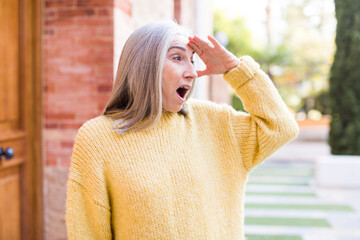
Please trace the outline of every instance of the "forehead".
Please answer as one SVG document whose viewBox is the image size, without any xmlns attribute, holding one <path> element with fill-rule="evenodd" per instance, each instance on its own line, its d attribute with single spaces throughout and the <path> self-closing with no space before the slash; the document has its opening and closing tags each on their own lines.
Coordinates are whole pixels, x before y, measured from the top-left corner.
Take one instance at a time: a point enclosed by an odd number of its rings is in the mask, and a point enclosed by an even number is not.
<svg viewBox="0 0 360 240">
<path fill-rule="evenodd" d="M 189 41 L 187 36 L 180 34 L 176 34 L 170 45 L 170 47 L 175 46 L 179 46 L 185 48 L 187 52 L 193 53 L 193 51 L 189 45 L 188 44 Z"/>
<path fill-rule="evenodd" d="M 171 45 L 187 45 L 188 41 L 189 43 L 188 37 L 182 34 L 177 34 L 174 36 L 174 40 L 173 38 Z"/>
</svg>

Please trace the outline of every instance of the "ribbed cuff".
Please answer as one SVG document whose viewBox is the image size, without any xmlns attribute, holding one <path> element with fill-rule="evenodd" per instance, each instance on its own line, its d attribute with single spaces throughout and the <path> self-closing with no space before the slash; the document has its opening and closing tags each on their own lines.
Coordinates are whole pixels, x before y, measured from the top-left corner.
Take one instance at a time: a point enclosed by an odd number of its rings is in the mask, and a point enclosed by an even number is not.
<svg viewBox="0 0 360 240">
<path fill-rule="evenodd" d="M 235 89 L 236 89 L 242 86 L 245 82 L 254 77 L 255 74 L 260 68 L 259 64 L 251 57 L 249 56 L 244 56 L 239 59 L 241 61 L 240 62 L 237 67 L 234 68 L 230 70 L 230 71 L 223 75 L 224 79 Z"/>
</svg>

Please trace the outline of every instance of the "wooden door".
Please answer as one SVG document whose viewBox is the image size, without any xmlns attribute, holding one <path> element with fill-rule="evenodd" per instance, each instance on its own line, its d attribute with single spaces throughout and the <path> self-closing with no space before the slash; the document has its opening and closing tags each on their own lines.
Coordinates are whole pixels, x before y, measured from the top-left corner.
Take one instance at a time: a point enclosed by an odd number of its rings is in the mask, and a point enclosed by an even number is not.
<svg viewBox="0 0 360 240">
<path fill-rule="evenodd" d="M 34 115 L 27 113 L 33 109 L 33 95 L 31 95 L 31 89 L 37 89 L 33 87 L 35 73 L 32 69 L 36 66 L 33 62 L 34 56 L 31 56 L 34 52 L 32 19 L 34 14 L 32 5 L 34 1 L 10 0 L 0 0 L 0 240 L 35 239 L 34 231 L 37 219 L 42 219 L 36 217 L 36 207 L 40 206 L 36 200 L 36 181 L 34 181 L 33 170 L 34 165 L 32 141 L 34 133 L 33 130 L 37 123 L 33 121 Z M 42 238 L 42 234 L 38 234 L 40 240 Z M 41 214 L 41 209 L 37 211 Z"/>
<path fill-rule="evenodd" d="M 0 165 L 0 239 L 20 239 L 21 233 L 21 174 L 22 166 L 25 161 L 25 143 L 24 141 L 25 133 L 22 129 L 20 122 L 20 104 L 19 53 L 19 5 L 17 0 L 0 0 L 0 51 L 1 55 L 0 60 L 0 152 L 1 156 Z"/>
</svg>

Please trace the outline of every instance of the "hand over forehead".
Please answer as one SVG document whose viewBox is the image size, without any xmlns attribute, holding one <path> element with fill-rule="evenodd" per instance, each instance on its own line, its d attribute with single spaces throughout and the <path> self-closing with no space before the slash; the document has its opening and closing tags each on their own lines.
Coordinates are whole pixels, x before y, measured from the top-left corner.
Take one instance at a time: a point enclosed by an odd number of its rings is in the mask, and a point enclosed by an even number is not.
<svg viewBox="0 0 360 240">
<path fill-rule="evenodd" d="M 206 69 L 197 72 L 199 77 L 205 75 L 223 74 L 227 72 L 238 65 L 239 61 L 233 54 L 225 49 L 214 37 L 209 35 L 207 40 L 201 38 L 195 35 L 194 37 L 189 37 L 188 47 L 189 45 L 200 58 L 204 63 L 206 65 Z"/>
</svg>

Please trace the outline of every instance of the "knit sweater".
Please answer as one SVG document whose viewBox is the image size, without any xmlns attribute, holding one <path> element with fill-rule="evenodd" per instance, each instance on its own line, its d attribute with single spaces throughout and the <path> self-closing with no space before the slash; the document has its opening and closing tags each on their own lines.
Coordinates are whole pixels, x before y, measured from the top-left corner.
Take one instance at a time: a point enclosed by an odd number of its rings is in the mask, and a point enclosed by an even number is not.
<svg viewBox="0 0 360 240">
<path fill-rule="evenodd" d="M 206 101 L 190 100 L 186 103 L 188 112 L 186 116 L 179 113 L 164 112 L 156 125 L 148 130 L 130 131 L 123 135 L 117 133 L 112 124 L 113 120 L 103 115 L 88 121 L 79 129 L 74 146 L 68 182 L 66 220 L 69 239 L 117 239 L 126 240 L 161 239 L 168 240 L 179 239 L 216 240 L 220 239 L 237 240 L 244 239 L 243 233 L 244 217 L 243 213 L 245 185 L 249 172 L 280 147 L 295 137 L 298 132 L 298 126 L 271 81 L 250 56 L 240 57 L 240 64 L 224 75 L 224 79 L 231 85 L 242 100 L 247 113 L 236 111 L 228 105 L 220 105 Z"/>
</svg>

